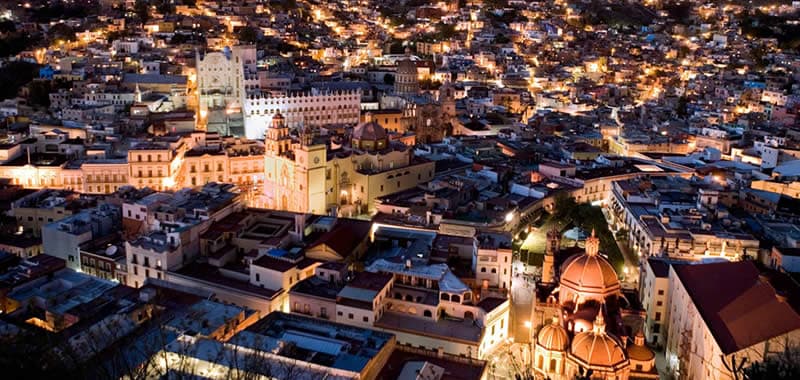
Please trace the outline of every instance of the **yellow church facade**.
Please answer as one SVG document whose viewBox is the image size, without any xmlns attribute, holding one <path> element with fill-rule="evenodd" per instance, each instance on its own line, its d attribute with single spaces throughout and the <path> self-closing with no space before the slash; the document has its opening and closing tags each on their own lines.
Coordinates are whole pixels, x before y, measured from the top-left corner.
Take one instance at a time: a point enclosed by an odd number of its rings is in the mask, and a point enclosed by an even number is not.
<svg viewBox="0 0 800 380">
<path fill-rule="evenodd" d="M 360 123 L 353 131 L 348 144 L 335 145 L 313 144 L 311 136 L 301 131 L 299 143 L 292 139 L 280 113 L 273 118 L 272 126 L 266 133 L 265 148 L 264 200 L 267 207 L 281 210 L 319 214 L 336 213 L 343 216 L 354 216 L 370 213 L 374 210 L 374 198 L 414 188 L 432 179 L 435 173 L 433 162 L 414 157 L 411 148 L 395 143 L 390 143 L 387 133 L 381 126 L 373 122 Z"/>
</svg>

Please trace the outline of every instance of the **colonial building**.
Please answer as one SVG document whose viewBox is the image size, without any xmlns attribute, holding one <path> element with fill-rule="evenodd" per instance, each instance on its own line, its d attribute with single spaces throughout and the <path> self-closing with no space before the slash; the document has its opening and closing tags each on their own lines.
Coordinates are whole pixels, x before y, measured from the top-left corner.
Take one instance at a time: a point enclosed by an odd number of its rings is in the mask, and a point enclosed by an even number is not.
<svg viewBox="0 0 800 380">
<path fill-rule="evenodd" d="M 267 132 L 265 143 L 266 149 L 264 194 L 267 207 L 281 210 L 324 214 L 333 209 L 344 215 L 357 215 L 374 209 L 373 200 L 377 197 L 409 189 L 432 179 L 434 174 L 434 163 L 414 156 L 410 148 L 400 143 L 390 142 L 386 130 L 375 122 L 362 123 L 354 128 L 348 139 L 337 146 L 314 143 L 311 128 L 303 127 L 297 141 L 289 135 L 289 129 L 282 114 L 278 113 L 272 119 L 272 126 Z"/>
<path fill-rule="evenodd" d="M 247 94 L 258 92 L 260 87 L 256 66 L 256 51 L 255 46 L 249 45 L 230 47 L 226 47 L 223 51 L 206 53 L 203 58 L 197 53 L 197 90 L 199 106 L 200 125 L 207 125 L 208 130 L 222 131 L 224 135 L 232 134 L 239 136 L 245 135 L 242 115 L 243 101 Z"/>
<path fill-rule="evenodd" d="M 245 135 L 251 139 L 262 139 L 267 132 L 268 126 L 272 124 L 272 119 L 279 114 L 283 117 L 284 124 L 291 128 L 303 126 L 354 125 L 359 122 L 361 99 L 361 94 L 360 90 L 324 91 L 314 89 L 310 92 L 286 94 L 282 96 L 272 96 L 260 94 L 248 95 L 244 100 L 243 106 Z"/>
</svg>

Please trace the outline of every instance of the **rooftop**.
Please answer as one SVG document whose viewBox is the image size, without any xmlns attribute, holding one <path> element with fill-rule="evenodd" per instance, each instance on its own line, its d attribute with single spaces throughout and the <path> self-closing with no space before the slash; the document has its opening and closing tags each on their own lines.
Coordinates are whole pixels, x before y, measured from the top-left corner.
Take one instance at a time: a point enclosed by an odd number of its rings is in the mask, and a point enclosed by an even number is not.
<svg viewBox="0 0 800 380">
<path fill-rule="evenodd" d="M 322 320 L 299 315 L 274 312 L 230 339 L 230 343 L 274 353 L 303 362 L 307 362 L 348 371 L 361 372 L 369 362 L 375 358 L 395 337 L 391 334 Z"/>
<path fill-rule="evenodd" d="M 730 354 L 764 341 L 800 329 L 800 315 L 787 299 L 781 298 L 768 279 L 763 277 L 755 265 L 748 261 L 705 264 L 701 265 L 686 265 L 673 267 L 681 282 L 709 328 L 715 340 L 725 354 Z M 797 288 L 791 295 L 797 297 Z"/>
</svg>

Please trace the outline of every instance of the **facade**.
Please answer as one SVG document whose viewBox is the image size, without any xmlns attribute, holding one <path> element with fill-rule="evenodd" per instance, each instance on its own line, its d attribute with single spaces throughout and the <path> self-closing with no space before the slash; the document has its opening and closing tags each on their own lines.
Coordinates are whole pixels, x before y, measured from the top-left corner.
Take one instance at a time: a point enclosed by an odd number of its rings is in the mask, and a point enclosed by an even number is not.
<svg viewBox="0 0 800 380">
<path fill-rule="evenodd" d="M 642 306 L 646 311 L 645 322 L 643 328 L 643 335 L 650 344 L 656 347 L 663 347 L 666 341 L 665 326 L 668 312 L 669 272 L 669 268 L 672 262 L 667 260 L 661 260 L 657 258 L 648 258 L 644 263 L 640 272 L 639 288 L 639 293 Z"/>
<path fill-rule="evenodd" d="M 274 124 L 273 118 L 279 114 L 284 118 L 283 122 L 287 127 L 294 128 L 309 126 L 333 126 L 354 125 L 359 123 L 361 98 L 362 94 L 359 90 L 322 91 L 314 89 L 310 92 L 304 93 L 291 93 L 280 96 L 270 96 L 259 94 L 249 95 L 243 101 L 245 136 L 251 139 L 263 139 L 270 125 Z"/>
<path fill-rule="evenodd" d="M 266 137 L 265 180 L 265 201 L 268 208 L 290 211 L 324 214 L 333 209 L 344 215 L 358 215 L 374 209 L 374 198 L 412 188 L 433 178 L 434 172 L 434 162 L 415 158 L 410 148 L 403 145 L 390 143 L 386 130 L 375 122 L 359 124 L 352 132 L 349 144 L 334 150 L 322 144 L 314 144 L 310 131 L 304 128 L 298 143 L 291 139 L 282 115 L 277 114 Z"/>
</svg>

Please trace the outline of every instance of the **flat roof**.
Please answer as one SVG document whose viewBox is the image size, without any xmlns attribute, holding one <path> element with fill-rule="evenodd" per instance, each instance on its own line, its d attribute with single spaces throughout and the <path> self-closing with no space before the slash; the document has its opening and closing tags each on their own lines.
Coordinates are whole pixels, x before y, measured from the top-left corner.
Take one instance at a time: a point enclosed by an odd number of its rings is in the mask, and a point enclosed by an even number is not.
<svg viewBox="0 0 800 380">
<path fill-rule="evenodd" d="M 447 319 L 442 319 L 435 321 L 387 311 L 380 319 L 376 321 L 375 326 L 386 329 L 406 332 L 419 335 L 423 335 L 445 340 L 454 340 L 463 341 L 472 344 L 479 344 L 482 336 L 482 329 L 469 320 L 464 320 L 460 321 Z"/>
<path fill-rule="evenodd" d="M 389 333 L 332 322 L 295 314 L 288 314 L 280 312 L 273 312 L 232 338 L 228 343 L 266 351 L 300 361 L 313 363 L 323 366 L 356 372 L 361 372 L 386 346 L 395 337 Z"/>
</svg>

